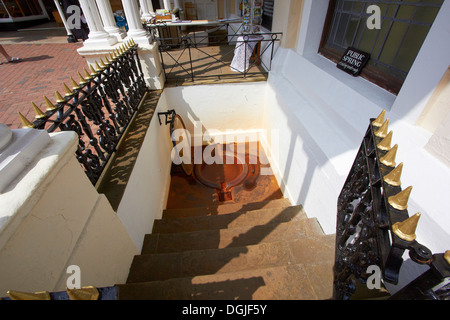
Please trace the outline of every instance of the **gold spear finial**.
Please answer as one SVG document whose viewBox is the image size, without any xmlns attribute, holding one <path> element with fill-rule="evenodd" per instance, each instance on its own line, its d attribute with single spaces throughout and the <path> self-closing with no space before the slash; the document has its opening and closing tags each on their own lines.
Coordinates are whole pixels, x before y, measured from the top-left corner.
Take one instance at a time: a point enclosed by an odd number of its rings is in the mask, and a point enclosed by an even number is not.
<svg viewBox="0 0 450 320">
<path fill-rule="evenodd" d="M 103 69 L 107 67 L 105 63 L 101 57 L 100 58 L 100 65 L 102 68 Z"/>
<path fill-rule="evenodd" d="M 82 68 L 84 69 L 85 79 L 90 80 L 93 78 L 90 73 L 85 69 L 87 68 Z"/>
<path fill-rule="evenodd" d="M 66 291 L 71 301 L 72 300 L 98 300 L 99 296 L 99 292 L 96 288 L 92 286 L 87 286 L 89 287 L 83 287 L 79 289 L 66 289 Z"/>
<path fill-rule="evenodd" d="M 401 183 L 400 179 L 403 167 L 403 163 L 400 163 L 399 165 L 383 178 L 385 182 L 392 186 L 400 186 L 401 184 Z"/>
<path fill-rule="evenodd" d="M 76 90 L 81 88 L 80 87 L 75 81 L 73 78 L 74 77 L 69 78 L 71 79 L 72 89 L 72 90 Z"/>
<path fill-rule="evenodd" d="M 78 72 L 79 80 L 81 85 L 83 85 L 87 83 L 88 81 L 79 73 L 81 72 Z"/>
<path fill-rule="evenodd" d="M 100 72 L 102 69 L 96 59 L 95 64 L 95 70 L 96 72 Z"/>
<path fill-rule="evenodd" d="M 408 241 L 413 241 L 417 238 L 415 233 L 421 213 L 419 212 L 405 220 L 404 221 L 395 223 L 392 227 L 392 231 L 400 238 L 403 240 Z"/>
<path fill-rule="evenodd" d="M 382 111 L 378 117 L 372 122 L 372 125 L 374 126 L 381 127 L 384 122 L 386 112 L 387 111 L 383 110 Z"/>
<path fill-rule="evenodd" d="M 97 72 L 94 68 L 92 64 L 89 66 L 91 72 L 90 74 L 92 78 L 93 77 L 97 75 Z"/>
<path fill-rule="evenodd" d="M 406 210 L 408 206 L 408 202 L 409 198 L 412 188 L 412 186 L 411 186 L 394 195 L 388 198 L 388 203 L 394 208 L 398 210 Z"/>
<path fill-rule="evenodd" d="M 386 153 L 380 160 L 381 163 L 387 166 L 391 167 L 395 167 L 396 165 L 395 159 L 398 148 L 398 146 L 397 144 L 393 146 L 395 147 L 390 148 L 392 149 Z"/>
<path fill-rule="evenodd" d="M 61 103 L 65 102 L 65 101 L 61 94 L 57 91 L 55 91 L 56 99 L 57 97 L 56 101 L 57 103 Z"/>
<path fill-rule="evenodd" d="M 24 116 L 19 112 L 18 111 L 19 118 L 20 116 L 21 123 L 23 128 L 34 128 L 34 124 L 32 123 Z"/>
<path fill-rule="evenodd" d="M 41 119 L 47 117 L 47 115 L 42 111 L 38 108 L 34 102 L 32 102 L 32 106 L 34 110 L 35 114 L 35 118 L 37 119 Z"/>
<path fill-rule="evenodd" d="M 63 85 L 65 92 L 65 96 L 72 96 L 73 94 L 73 93 L 63 81 Z"/>
<path fill-rule="evenodd" d="M 33 293 L 24 292 L 16 291 L 8 291 L 7 293 L 10 299 L 13 300 L 51 300 L 50 294 L 46 291 L 39 292 Z"/>
<path fill-rule="evenodd" d="M 47 110 L 48 111 L 52 111 L 57 109 L 57 107 L 45 96 L 44 95 L 44 99 L 46 103 L 47 107 L 46 111 Z"/>
<path fill-rule="evenodd" d="M 450 250 L 447 250 L 444 254 L 444 258 L 446 262 L 450 265 Z"/>
<path fill-rule="evenodd" d="M 393 133 L 391 130 L 388 135 L 377 145 L 377 148 L 384 151 L 389 151 L 391 148 L 392 139 Z"/>
<path fill-rule="evenodd" d="M 381 126 L 375 133 L 375 136 L 382 138 L 385 138 L 387 135 L 388 131 L 389 119 L 386 119 L 386 120 Z"/>
</svg>

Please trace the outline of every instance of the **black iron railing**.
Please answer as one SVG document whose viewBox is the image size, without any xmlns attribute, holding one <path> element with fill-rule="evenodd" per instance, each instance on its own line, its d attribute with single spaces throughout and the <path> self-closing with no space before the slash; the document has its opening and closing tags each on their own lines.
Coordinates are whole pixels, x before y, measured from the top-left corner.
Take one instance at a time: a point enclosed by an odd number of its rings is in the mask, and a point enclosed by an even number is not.
<svg viewBox="0 0 450 320">
<path fill-rule="evenodd" d="M 411 259 L 415 262 L 421 264 L 428 264 L 433 271 L 429 272 L 426 284 L 421 290 L 431 290 L 441 284 L 440 290 L 447 288 L 447 297 L 449 286 L 445 287 L 445 277 L 450 276 L 450 262 L 445 266 L 443 254 L 433 256 L 430 250 L 416 241 L 415 230 L 420 214 L 409 217 L 407 203 L 412 187 L 402 189 L 400 180 L 403 164 L 396 165 L 395 158 L 398 146 L 391 147 L 392 131 L 388 133 L 389 118 L 384 122 L 385 112 L 376 119 L 372 119 L 339 197 L 337 210 L 336 245 L 334 275 L 334 299 L 350 299 L 355 294 L 358 283 L 367 284 L 367 280 L 373 273 L 368 271 L 370 266 L 374 266 L 381 271 L 381 281 L 393 284 L 398 283 L 400 269 L 403 262 L 403 254 L 407 250 Z M 409 286 L 403 293 L 396 296 L 398 298 L 406 297 L 416 290 Z"/>
<path fill-rule="evenodd" d="M 49 132 L 73 130 L 79 135 L 79 141 L 76 156 L 91 182 L 95 185 L 109 160 L 115 151 L 120 140 L 137 109 L 147 89 L 137 51 L 137 45 L 130 41 L 103 59 L 90 66 L 90 71 L 84 70 L 84 75 L 79 74 L 79 85 L 71 78 L 71 89 L 64 83 L 65 97 L 56 90 L 56 104 L 52 103 L 48 98 L 44 97 L 47 108 L 44 113 L 33 103 L 36 114 L 36 119 L 33 123 L 29 122 L 21 116 L 24 127 L 30 127 L 47 130 Z"/>
<path fill-rule="evenodd" d="M 281 41 L 282 33 L 241 34 L 239 29 L 230 31 L 228 23 L 220 24 L 213 29 L 195 31 L 182 35 L 178 32 L 173 32 L 173 26 L 169 27 L 164 21 L 151 24 L 146 24 L 146 28 L 150 31 L 159 44 L 160 56 L 165 76 L 166 82 L 177 81 L 181 79 L 188 81 L 198 81 L 210 79 L 230 79 L 266 76 L 270 70 L 275 48 L 275 43 Z M 238 68 L 232 65 L 234 56 L 241 49 L 244 68 Z"/>
</svg>

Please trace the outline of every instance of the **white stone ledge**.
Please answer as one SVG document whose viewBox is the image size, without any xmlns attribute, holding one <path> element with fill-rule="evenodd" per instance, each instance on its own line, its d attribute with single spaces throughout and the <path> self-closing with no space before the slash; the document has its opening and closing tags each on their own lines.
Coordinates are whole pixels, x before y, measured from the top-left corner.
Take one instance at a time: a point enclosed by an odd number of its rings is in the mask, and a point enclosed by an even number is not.
<svg viewBox="0 0 450 320">
<path fill-rule="evenodd" d="M 19 174 L 14 177 L 5 188 L 0 196 L 0 249 L 4 246 L 17 227 L 27 215 L 39 198 L 39 194 L 35 194 L 38 190 L 43 190 L 45 185 L 50 183 L 59 170 L 73 157 L 77 146 L 78 140 L 77 134 L 71 131 L 47 134 L 47 132 L 33 129 L 18 129 L 17 135 L 22 137 L 28 135 L 37 136 L 45 142 L 48 136 L 48 143 L 42 148 L 42 141 L 34 140 L 38 144 L 28 146 L 29 150 L 37 151 L 35 148 L 41 146 L 40 152 L 31 157 L 31 151 L 22 158 L 26 160 L 21 161 L 22 169 Z"/>
</svg>

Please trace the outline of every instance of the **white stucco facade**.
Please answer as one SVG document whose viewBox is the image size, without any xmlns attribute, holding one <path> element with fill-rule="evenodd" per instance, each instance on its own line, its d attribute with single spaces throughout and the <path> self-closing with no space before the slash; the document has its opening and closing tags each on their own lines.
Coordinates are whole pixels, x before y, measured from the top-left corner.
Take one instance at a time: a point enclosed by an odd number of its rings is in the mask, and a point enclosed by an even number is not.
<svg viewBox="0 0 450 320">
<path fill-rule="evenodd" d="M 450 124 L 449 89 L 450 42 L 444 40 L 450 39 L 450 1 L 445 1 L 398 95 L 394 95 L 366 80 L 353 77 L 337 69 L 335 64 L 317 53 L 329 0 L 304 0 L 300 15 L 289 22 L 298 27 L 297 32 L 290 32 L 290 39 L 277 48 L 267 82 L 244 83 L 165 88 L 161 96 L 121 202 L 116 213 L 90 184 L 73 157 L 74 137 L 56 135 L 41 139 L 50 145 L 25 166 L 32 174 L 30 183 L 26 174 L 10 178 L 0 199 L 10 211 L 2 213 L 0 240 L 0 262 L 2 266 L 2 290 L 14 289 L 30 291 L 63 289 L 66 269 L 69 264 L 79 264 L 89 271 L 86 277 L 86 285 L 111 285 L 125 280 L 132 256 L 140 251 L 145 233 L 151 233 L 154 219 L 160 218 L 165 207 L 170 183 L 171 147 L 168 126 L 158 124 L 157 113 L 173 109 L 182 116 L 194 139 L 198 120 L 202 127 L 200 132 L 214 132 L 214 137 L 245 136 L 258 137 L 270 158 L 271 164 L 284 195 L 294 204 L 303 204 L 308 217 L 316 217 L 326 234 L 334 234 L 336 226 L 337 199 L 370 121 L 386 109 L 393 135 L 393 144 L 398 144 L 397 163 L 403 162 L 402 187 L 413 186 L 408 208 L 410 215 L 422 212 L 416 239 L 437 254 L 450 249 L 450 199 L 448 195 L 450 176 Z M 163 83 L 156 52 L 154 45 L 141 38 L 140 51 L 148 51 L 147 83 L 154 80 L 152 88 L 159 88 Z M 122 40 L 116 39 L 106 46 L 87 46 L 79 53 L 95 56 L 112 50 Z M 407 261 L 401 275 L 399 288 L 423 270 Z M 108 241 L 114 241 L 123 254 L 116 255 Z M 289 6 L 283 3 L 279 12 L 285 12 Z M 66 191 L 78 197 L 63 198 Z M 277 15 L 276 5 L 274 20 L 284 18 Z M 30 252 L 23 256 L 16 252 Z M 60 195 L 55 203 L 55 193 Z M 54 245 L 54 251 L 48 249 Z"/>
</svg>

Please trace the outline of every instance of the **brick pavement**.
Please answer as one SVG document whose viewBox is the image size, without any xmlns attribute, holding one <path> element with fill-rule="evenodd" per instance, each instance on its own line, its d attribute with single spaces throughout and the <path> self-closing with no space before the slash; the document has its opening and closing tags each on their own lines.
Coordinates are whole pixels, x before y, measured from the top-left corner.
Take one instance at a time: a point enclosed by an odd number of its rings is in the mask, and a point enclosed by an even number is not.
<svg viewBox="0 0 450 320">
<path fill-rule="evenodd" d="M 20 111 L 29 121 L 34 121 L 35 114 L 31 102 L 33 102 L 45 112 L 46 107 L 43 96 L 47 96 L 51 101 L 55 102 L 55 91 L 57 90 L 62 94 L 64 93 L 63 84 L 64 81 L 70 88 L 70 76 L 78 82 L 78 76 L 77 72 L 83 70 L 87 66 L 85 58 L 81 57 L 76 50 L 84 44 L 80 43 L 33 43 L 21 42 L 16 44 L 2 44 L 10 56 L 21 57 L 22 62 L 18 63 L 7 63 L 3 56 L 0 56 L 0 62 L 4 62 L 0 65 L 0 123 L 6 124 L 12 129 L 21 128 L 21 123 L 18 114 Z"/>
</svg>

